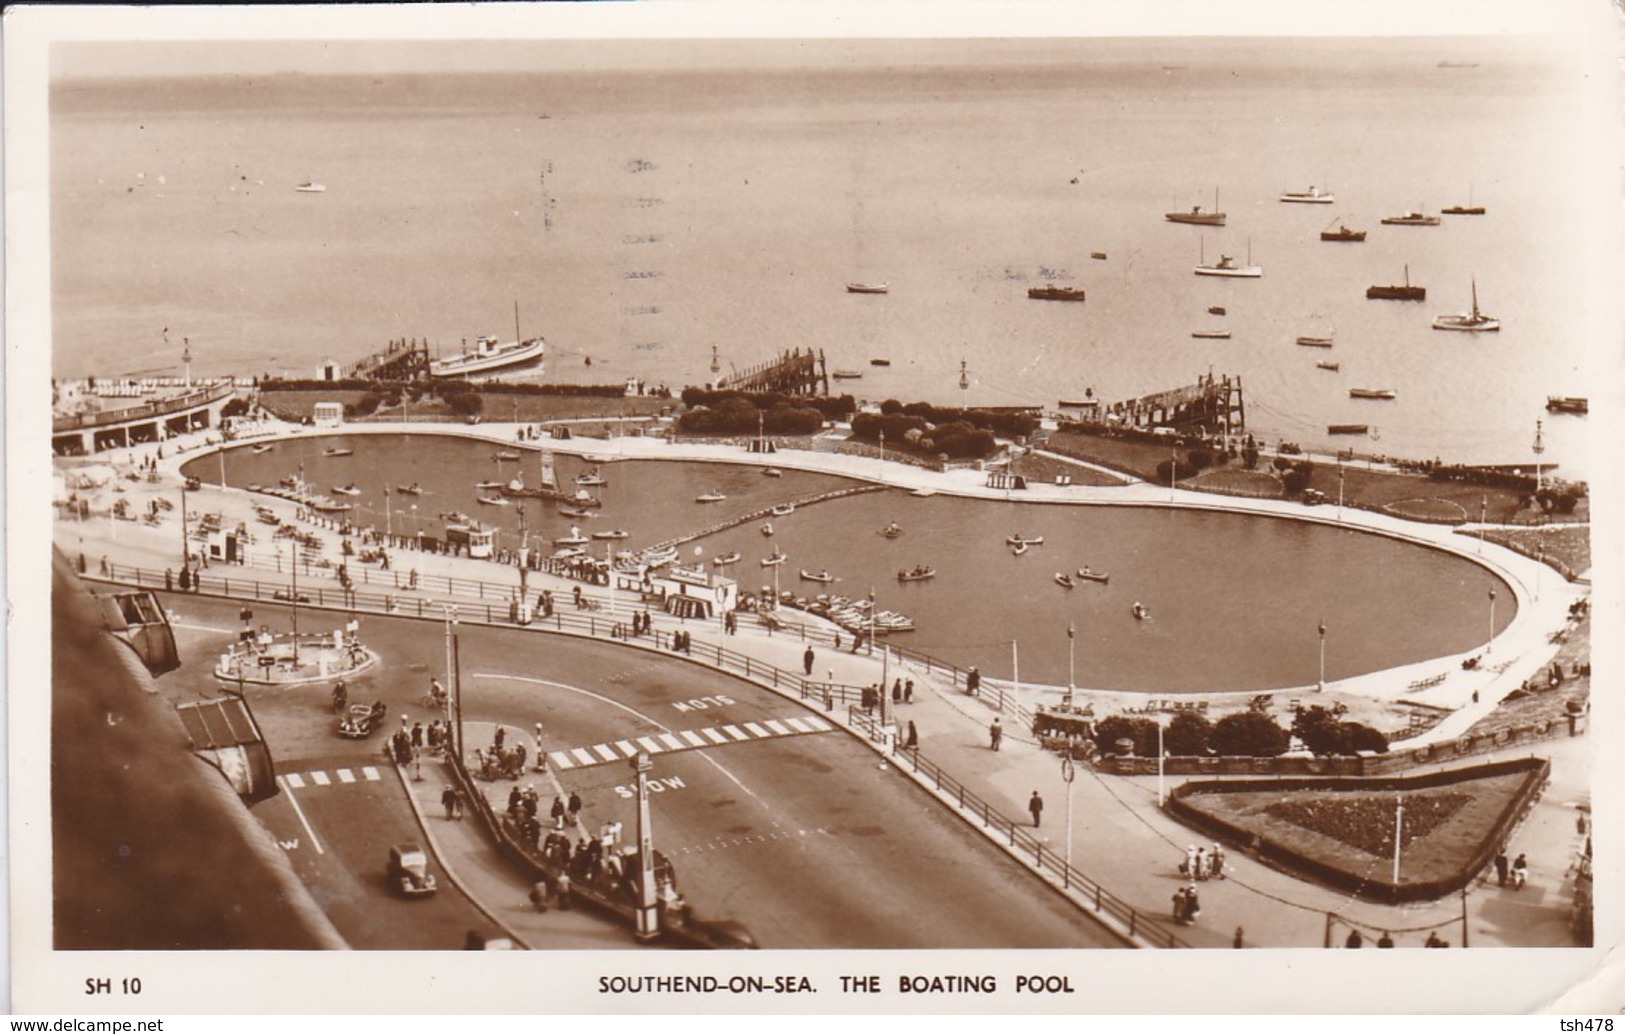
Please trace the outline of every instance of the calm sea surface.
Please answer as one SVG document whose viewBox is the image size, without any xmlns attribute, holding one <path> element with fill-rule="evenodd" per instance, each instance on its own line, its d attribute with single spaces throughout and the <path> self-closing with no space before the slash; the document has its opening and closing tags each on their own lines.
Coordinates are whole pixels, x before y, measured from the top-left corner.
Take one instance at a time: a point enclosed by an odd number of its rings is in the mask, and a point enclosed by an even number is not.
<svg viewBox="0 0 1625 1034">
<path fill-rule="evenodd" d="M 1312 683 L 1318 674 L 1318 620 L 1327 623 L 1327 677 L 1333 679 L 1471 649 L 1489 634 L 1488 589 L 1496 587 L 1498 628 L 1514 616 L 1510 590 L 1471 562 L 1371 535 L 1284 520 L 1145 508 L 1101 508 L 970 501 L 886 491 L 815 504 L 773 521 L 771 538 L 754 521 L 686 545 L 685 560 L 696 563 L 737 549 L 743 559 L 729 570 L 747 590 L 774 586 L 772 570 L 759 564 L 775 545 L 790 558 L 779 569 L 779 589 L 861 596 L 874 591 L 880 606 L 909 614 L 919 629 L 896 636 L 897 643 L 1001 677 L 1011 675 L 1014 640 L 1022 680 L 1065 685 L 1068 675 L 1067 625 L 1076 627 L 1077 685 L 1099 688 L 1154 690 L 1259 690 Z M 352 515 L 358 524 L 439 535 L 444 511 L 463 511 L 499 529 L 498 546 L 518 546 L 518 508 L 479 505 L 475 480 L 506 480 L 521 468 L 531 484 L 540 480 L 540 456 L 527 449 L 519 462 L 499 462 L 490 443 L 433 436 L 350 436 L 351 457 L 323 457 L 332 437 L 283 442 L 258 457 L 245 449 L 194 461 L 185 468 L 209 483 L 270 484 L 301 469 L 318 492 L 353 483 L 363 490 Z M 791 472 L 771 480 L 752 467 L 682 462 L 623 461 L 606 465 L 600 517 L 574 522 L 533 499 L 524 514 L 533 545 L 567 535 L 573 522 L 588 532 L 617 528 L 632 534 L 612 548 L 638 548 L 746 513 L 852 484 L 844 479 Z M 1111 574 L 1110 584 L 1056 585 L 1053 575 L 1085 566 Z M 928 565 L 939 573 L 930 581 L 899 585 L 897 569 Z M 559 456 L 555 470 L 562 482 L 586 468 L 578 458 Z M 1016 558 L 1004 541 L 1013 534 L 1045 541 Z M 419 482 L 423 495 L 385 497 L 384 487 Z M 829 587 L 799 579 L 802 568 L 842 579 Z M 694 497 L 716 488 L 729 496 L 723 503 L 701 504 Z M 1152 619 L 1139 623 L 1128 612 L 1136 600 L 1150 609 Z M 493 567 L 490 580 L 518 584 L 515 572 Z M 878 534 L 893 519 L 906 530 L 894 541 Z"/>
<path fill-rule="evenodd" d="M 1253 430 L 1322 447 L 1327 423 L 1371 424 L 1370 452 L 1482 462 L 1525 462 L 1547 394 L 1588 394 L 1581 242 L 1588 227 L 1582 122 L 1572 116 L 1575 88 L 1555 65 L 1514 41 L 1005 42 L 997 62 L 982 62 L 973 43 L 850 47 L 826 66 L 791 72 L 735 70 L 57 82 L 52 96 L 53 372 L 62 376 L 179 372 L 182 337 L 191 338 L 197 373 L 311 372 L 324 357 L 347 362 L 395 337 L 424 337 L 445 351 L 480 333 L 511 334 L 516 300 L 524 332 L 549 338 L 548 380 L 606 382 L 637 375 L 676 386 L 706 380 L 713 346 L 728 370 L 797 346 L 824 350 L 831 368 L 861 368 L 860 396 L 990 404 L 1050 404 L 1090 388 L 1109 401 L 1187 383 L 1209 370 L 1241 376 Z M 1584 418 L 1549 418 L 1545 459 L 1584 472 Z M 1432 317 L 1466 309 L 1475 277 L 1482 309 L 1504 321 L 1499 335 L 1433 332 Z M 1475 201 L 1489 211 L 1432 228 L 1380 227 L 1381 216 Z M 1261 281 L 1195 278 L 1190 267 L 1223 252 L 1263 265 Z M 1366 285 L 1401 281 L 1406 268 L 1429 292 L 1425 304 L 1365 301 Z M 1216 188 L 1229 225 L 1206 229 L 1164 222 L 1165 210 L 1212 202 Z M 1026 287 L 1052 281 L 1086 288 L 1083 305 L 1028 301 Z M 1276 195 L 1317 184 L 1336 193 L 1334 206 L 1280 204 Z M 1320 243 L 1317 232 L 1340 221 L 1370 232 L 1365 244 Z M 1395 402 L 1350 401 L 1348 387 L 1397 388 Z M 1331 354 L 1294 346 L 1296 335 L 1336 336 Z M 889 282 L 887 296 L 846 295 L 852 280 Z M 1221 326 L 1232 340 L 1191 340 L 1190 331 Z M 294 192 L 308 178 L 327 185 L 322 195 Z"/>
</svg>

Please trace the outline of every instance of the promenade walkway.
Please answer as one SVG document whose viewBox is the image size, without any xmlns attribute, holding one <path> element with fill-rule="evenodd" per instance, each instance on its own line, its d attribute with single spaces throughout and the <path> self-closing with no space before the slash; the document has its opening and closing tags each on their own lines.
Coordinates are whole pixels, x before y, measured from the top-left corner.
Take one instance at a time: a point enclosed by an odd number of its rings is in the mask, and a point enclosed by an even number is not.
<svg viewBox="0 0 1625 1034">
<path fill-rule="evenodd" d="M 1572 863 L 1578 849 L 1577 807 L 1588 803 L 1590 739 L 1546 740 L 1536 751 L 1553 759 L 1553 783 L 1516 835 L 1510 849 L 1530 856 L 1531 884 L 1520 892 L 1474 883 L 1462 898 L 1406 907 L 1351 902 L 1341 893 L 1298 880 L 1235 853 L 1228 856 L 1229 879 L 1201 883 L 1202 917 L 1194 927 L 1169 927 L 1193 946 L 1230 946 L 1239 926 L 1245 946 L 1316 946 L 1327 937 L 1329 913 L 1344 917 L 1370 935 L 1391 929 L 1402 946 L 1419 945 L 1430 929 L 1459 945 L 1463 906 L 1471 946 L 1566 944 Z M 1278 514 L 1357 526 L 1474 555 L 1508 581 L 1519 595 L 1519 616 L 1495 641 L 1491 661 L 1474 672 L 1455 672 L 1427 693 L 1430 702 L 1460 708 L 1424 736 L 1427 741 L 1452 738 L 1551 659 L 1548 634 L 1564 624 L 1567 606 L 1581 591 L 1508 550 L 1464 541 L 1442 529 L 1364 512 L 1316 513 L 1276 500 L 1229 499 L 1140 484 L 1102 490 L 1041 486 L 1027 497 L 1036 502 L 1172 504 Z M 983 698 L 972 699 L 936 670 L 888 661 L 887 678 L 914 679 L 914 702 L 895 709 L 901 731 L 914 722 L 923 757 L 1003 816 L 1025 823 L 1027 800 L 1036 789 L 1046 801 L 1043 825 L 1029 834 L 1052 855 L 1066 857 L 1066 790 L 1057 756 L 1039 748 L 1022 725 L 1006 716 L 1002 750 L 989 749 L 988 727 L 996 713 Z M 1107 777 L 1080 765 L 1072 786 L 1071 864 L 1142 914 L 1167 917 L 1184 846 L 1199 839 L 1157 808 L 1156 777 Z M 840 474 L 973 497 L 1004 498 L 1004 492 L 985 489 L 974 471 L 940 473 L 851 456 L 790 451 L 759 458 L 728 447 L 667 445 L 656 438 L 547 442 L 551 448 L 625 457 L 751 462 Z M 439 819 L 439 779 L 426 778 L 414 791 L 442 856 L 477 899 L 522 941 L 548 947 L 551 937 L 595 937 L 591 930 L 559 929 L 555 914 L 537 915 L 472 825 Z M 174 520 L 155 528 L 102 518 L 57 521 L 56 543 L 67 555 L 84 554 L 88 576 L 96 577 L 101 557 L 156 570 L 177 567 L 180 533 Z M 722 645 L 799 676 L 805 642 L 743 622 L 737 635 L 725 635 L 719 622 L 685 622 L 655 614 L 656 633 L 682 628 L 693 636 L 697 658 L 707 645 Z M 850 687 L 880 682 L 881 655 L 835 650 L 815 645 L 814 677 Z M 414 554 L 396 561 L 437 577 L 517 581 L 517 573 L 486 562 Z M 1402 696 L 1409 680 L 1447 670 L 1447 659 L 1328 686 L 1352 693 Z M 206 487 L 192 494 L 196 504 L 222 513 L 227 525 L 252 517 L 252 504 L 266 500 Z M 139 513 L 144 492 L 175 494 L 180 460 L 171 444 L 155 484 L 129 482 L 127 494 Z M 514 447 L 514 427 L 444 428 L 426 425 L 406 431 L 470 433 Z M 568 594 L 570 582 L 532 573 L 531 592 L 549 586 Z M 912 774 L 906 755 L 895 755 L 885 777 Z M 1349 927 L 1333 921 L 1330 927 L 1339 945 Z M 1006 826 L 967 816 L 998 834 Z"/>
</svg>

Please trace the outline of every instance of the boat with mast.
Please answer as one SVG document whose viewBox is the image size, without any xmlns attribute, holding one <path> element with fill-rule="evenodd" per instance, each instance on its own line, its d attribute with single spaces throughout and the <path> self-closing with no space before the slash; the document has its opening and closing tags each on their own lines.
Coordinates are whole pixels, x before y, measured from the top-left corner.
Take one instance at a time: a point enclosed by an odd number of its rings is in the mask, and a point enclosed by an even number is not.
<svg viewBox="0 0 1625 1034">
<path fill-rule="evenodd" d="M 1339 222 L 1337 230 L 1323 229 L 1319 235 L 1319 239 L 1324 242 L 1365 242 L 1367 234 L 1365 230 L 1354 230 Z"/>
<path fill-rule="evenodd" d="M 1278 199 L 1284 203 L 1330 204 L 1335 202 L 1335 195 L 1325 192 L 1316 186 L 1312 185 L 1305 191 L 1299 192 L 1283 192 Z"/>
<path fill-rule="evenodd" d="M 1170 222 L 1208 226 L 1225 226 L 1226 214 L 1219 209 L 1218 196 L 1218 189 L 1214 188 L 1214 205 L 1212 211 L 1204 211 L 1200 205 L 1193 206 L 1189 211 L 1174 211 L 1165 213 L 1165 219 Z"/>
<path fill-rule="evenodd" d="M 1403 285 L 1373 285 L 1368 287 L 1366 293 L 1367 299 L 1413 300 L 1418 301 L 1425 300 L 1426 294 L 1425 287 L 1410 284 L 1407 264 L 1405 268 L 1405 281 Z"/>
<path fill-rule="evenodd" d="M 1205 262 L 1205 241 L 1203 246 L 1201 260 L 1193 270 L 1195 275 L 1236 278 L 1260 278 L 1263 273 L 1262 267 L 1253 264 L 1250 255 L 1250 240 L 1248 246 L 1248 259 L 1246 265 L 1237 265 L 1232 256 L 1222 254 L 1216 263 L 1210 265 Z"/>
<path fill-rule="evenodd" d="M 1476 294 L 1476 277 L 1472 285 L 1472 301 L 1470 313 L 1438 316 L 1433 322 L 1433 329 L 1452 331 L 1475 332 L 1488 332 L 1500 330 L 1500 320 L 1483 314 L 1479 310 Z"/>
<path fill-rule="evenodd" d="M 486 373 L 532 362 L 544 358 L 546 347 L 543 337 L 524 339 L 520 333 L 518 304 L 515 302 L 515 341 L 502 343 L 493 335 L 486 335 L 477 339 L 474 347 L 452 357 L 434 360 L 429 366 L 429 376 L 436 378 L 454 378 Z"/>
<path fill-rule="evenodd" d="M 1382 225 L 1416 226 L 1437 226 L 1441 224 L 1438 216 L 1430 216 L 1417 211 L 1410 211 L 1400 216 L 1383 217 L 1380 221 Z"/>
</svg>

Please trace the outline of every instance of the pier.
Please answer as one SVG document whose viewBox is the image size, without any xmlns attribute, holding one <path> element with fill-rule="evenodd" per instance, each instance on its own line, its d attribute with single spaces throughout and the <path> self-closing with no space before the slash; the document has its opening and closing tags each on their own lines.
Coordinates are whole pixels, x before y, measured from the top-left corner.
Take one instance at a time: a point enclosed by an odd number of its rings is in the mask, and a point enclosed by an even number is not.
<svg viewBox="0 0 1625 1034">
<path fill-rule="evenodd" d="M 778 358 L 737 371 L 719 380 L 717 386 L 747 392 L 769 392 L 793 395 L 829 395 L 829 377 L 824 356 L 821 350 L 815 353 L 810 348 L 804 352 L 798 348 L 780 354 Z"/>
<path fill-rule="evenodd" d="M 677 547 L 743 524 L 772 517 L 772 507 L 765 507 L 747 514 L 721 521 L 697 531 L 670 538 L 649 547 L 641 552 L 654 553 Z M 890 486 L 880 484 L 868 484 L 838 489 L 794 501 L 792 505 L 797 509 L 824 501 L 866 493 L 887 490 Z"/>
<path fill-rule="evenodd" d="M 1210 373 L 1199 378 L 1195 384 L 1167 390 L 1107 405 L 1103 419 L 1119 426 L 1142 430 L 1162 427 L 1211 433 L 1239 434 L 1245 432 L 1245 411 L 1240 377 L 1227 375 L 1217 377 Z"/>
<path fill-rule="evenodd" d="M 366 356 L 343 369 L 342 374 L 345 379 L 359 379 L 379 381 L 411 381 L 427 378 L 430 360 L 427 340 L 420 342 L 416 339 L 390 340 L 385 349 Z"/>
</svg>

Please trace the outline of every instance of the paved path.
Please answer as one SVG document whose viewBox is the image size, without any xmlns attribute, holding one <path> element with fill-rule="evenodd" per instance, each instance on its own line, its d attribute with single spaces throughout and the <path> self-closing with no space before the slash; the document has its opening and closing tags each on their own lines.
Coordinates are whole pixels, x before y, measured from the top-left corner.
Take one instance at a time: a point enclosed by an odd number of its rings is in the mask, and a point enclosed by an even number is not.
<svg viewBox="0 0 1625 1034">
<path fill-rule="evenodd" d="M 1458 708 L 1443 722 L 1408 744 L 1453 738 L 1549 661 L 1555 649 L 1546 637 L 1565 623 L 1567 604 L 1584 592 L 1509 550 L 1469 542 L 1438 526 L 1420 525 L 1365 511 L 1309 512 L 1292 503 L 1178 492 L 1143 484 L 1108 488 L 1036 486 L 1027 499 L 1090 505 L 1125 503 L 1220 508 L 1347 524 L 1472 555 L 1509 582 L 1518 598 L 1518 616 L 1494 642 L 1489 659 L 1477 672 L 1456 672 L 1426 693 L 1429 703 Z M 914 722 L 923 754 L 1011 817 L 1025 816 L 1029 795 L 1036 789 L 1046 800 L 1044 833 L 1064 852 L 1066 803 L 1057 757 L 1042 750 L 1013 722 L 1007 722 L 1002 751 L 987 749 L 993 710 L 914 667 L 891 664 L 888 677 L 914 678 L 914 702 L 896 709 L 902 730 Z M 1201 884 L 1203 916 L 1181 934 L 1197 945 L 1229 946 L 1239 926 L 1247 946 L 1311 946 L 1323 943 L 1329 912 L 1347 916 L 1370 932 L 1437 927 L 1452 944 L 1460 943 L 1460 899 L 1403 908 L 1353 903 L 1337 892 L 1295 879 L 1232 853 L 1229 879 Z M 1554 781 L 1510 846 L 1531 857 L 1531 885 L 1520 893 L 1475 883 L 1465 897 L 1471 944 L 1568 944 L 1566 929 L 1576 834 L 1576 805 L 1588 802 L 1590 740 L 1549 740 L 1537 750 L 1554 761 Z M 1183 848 L 1198 838 L 1157 809 L 1155 779 L 1101 776 L 1084 767 L 1073 785 L 1073 861 L 1078 868 L 1130 903 L 1157 916 L 1166 916 Z M 791 451 L 755 458 L 728 446 L 670 445 L 656 438 L 546 442 L 550 449 L 627 457 L 745 462 L 840 474 L 969 497 L 1004 498 L 972 471 L 937 472 L 855 456 Z M 440 779 L 426 778 L 418 795 L 439 850 L 476 898 L 527 943 L 549 944 L 552 936 L 592 937 L 587 930 L 561 931 L 556 915 L 537 916 L 525 900 L 528 887 L 511 875 L 468 824 L 438 819 Z M 84 523 L 57 521 L 56 542 L 70 556 L 82 551 L 92 575 L 101 556 L 158 569 L 174 566 L 180 531 L 173 519 L 155 529 L 100 517 Z M 744 624 L 738 635 L 724 636 L 718 626 L 656 616 L 656 628 L 686 628 L 698 643 L 720 642 L 789 671 L 800 671 L 805 643 Z M 1328 687 L 1390 699 L 1408 694 L 1410 680 L 1437 674 L 1450 658 L 1353 679 Z M 881 681 L 880 657 L 815 649 L 814 675 L 857 686 Z M 486 562 L 416 554 L 408 561 L 428 574 L 497 580 L 502 570 Z M 206 487 L 193 497 L 231 522 L 252 519 L 252 505 L 268 501 Z M 513 427 L 359 426 L 344 431 L 475 434 L 514 446 Z M 140 513 L 147 493 L 175 494 L 181 460 L 170 443 L 157 485 L 129 482 L 127 495 Z M 530 585 L 567 590 L 571 583 L 538 575 Z M 1426 932 L 1395 934 L 1402 945 L 1420 943 Z"/>
</svg>

